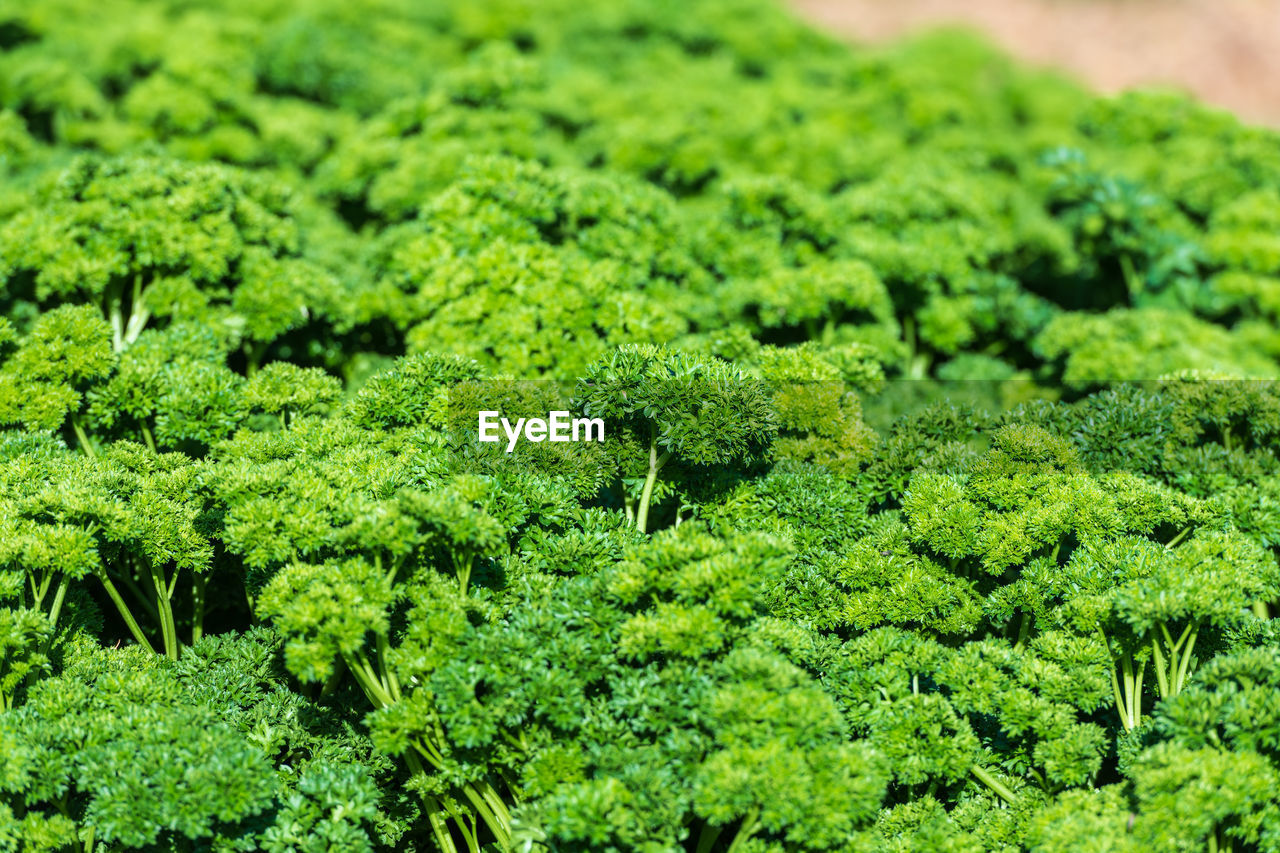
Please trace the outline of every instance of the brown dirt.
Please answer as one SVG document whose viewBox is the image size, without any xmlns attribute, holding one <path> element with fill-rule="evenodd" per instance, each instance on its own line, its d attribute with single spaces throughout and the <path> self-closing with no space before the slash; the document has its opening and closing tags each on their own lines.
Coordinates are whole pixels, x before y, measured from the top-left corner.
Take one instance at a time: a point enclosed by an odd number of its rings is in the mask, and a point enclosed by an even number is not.
<svg viewBox="0 0 1280 853">
<path fill-rule="evenodd" d="M 815 23 L 859 41 L 879 41 L 924 27 L 959 24 L 979 29 L 1012 54 L 1032 63 L 1067 70 L 1102 92 L 1113 92 L 1141 85 L 1171 85 L 1190 92 L 1206 102 L 1232 110 L 1247 120 L 1280 126 L 1280 0 L 790 0 L 796 9 Z"/>
</svg>

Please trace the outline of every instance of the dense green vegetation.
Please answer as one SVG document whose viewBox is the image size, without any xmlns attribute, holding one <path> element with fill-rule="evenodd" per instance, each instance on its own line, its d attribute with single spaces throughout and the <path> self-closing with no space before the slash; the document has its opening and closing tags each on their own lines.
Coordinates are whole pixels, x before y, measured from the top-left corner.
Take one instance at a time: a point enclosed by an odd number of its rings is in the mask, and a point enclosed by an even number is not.
<svg viewBox="0 0 1280 853">
<path fill-rule="evenodd" d="M 1163 93 L 1102 99 L 950 34 L 871 51 L 835 44 L 763 0 L 417 3 L 410 0 L 0 0 L 0 850 L 533 851 L 1280 851 L 1280 373 L 1280 136 Z M 564 409 L 606 422 L 604 443 L 489 445 L 476 440 L 480 409 L 517 417 Z"/>
</svg>

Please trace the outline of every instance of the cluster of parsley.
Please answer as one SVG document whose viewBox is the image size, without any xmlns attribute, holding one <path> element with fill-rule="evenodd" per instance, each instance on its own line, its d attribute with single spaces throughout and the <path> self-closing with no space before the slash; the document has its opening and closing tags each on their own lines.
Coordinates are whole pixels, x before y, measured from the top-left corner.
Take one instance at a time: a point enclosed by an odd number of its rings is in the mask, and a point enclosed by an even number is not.
<svg viewBox="0 0 1280 853">
<path fill-rule="evenodd" d="M 0 8 L 0 850 L 765 852 L 1280 850 L 1280 388 L 1280 136 L 1168 94 L 1101 99 L 952 34 L 867 51 L 813 33 L 767 0 L 477 0 L 50 0 Z M 606 421 L 605 442 L 494 447 L 476 441 L 479 409 L 517 417 L 567 409 Z"/>
</svg>

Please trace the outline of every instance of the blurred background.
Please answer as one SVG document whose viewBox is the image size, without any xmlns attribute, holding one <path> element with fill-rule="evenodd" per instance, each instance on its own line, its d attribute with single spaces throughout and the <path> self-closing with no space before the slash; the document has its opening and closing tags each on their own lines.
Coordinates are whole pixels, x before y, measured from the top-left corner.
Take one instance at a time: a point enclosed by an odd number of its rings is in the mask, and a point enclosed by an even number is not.
<svg viewBox="0 0 1280 853">
<path fill-rule="evenodd" d="M 1108 93 L 1137 86 L 1164 86 L 1191 92 L 1208 103 L 1230 109 L 1250 121 L 1280 126 L 1280 0 L 789 0 L 804 16 L 829 30 L 857 41 L 879 41 L 921 29 L 958 26 L 980 31 L 1010 53 L 1032 63 L 1067 70 L 1097 89 Z"/>
</svg>

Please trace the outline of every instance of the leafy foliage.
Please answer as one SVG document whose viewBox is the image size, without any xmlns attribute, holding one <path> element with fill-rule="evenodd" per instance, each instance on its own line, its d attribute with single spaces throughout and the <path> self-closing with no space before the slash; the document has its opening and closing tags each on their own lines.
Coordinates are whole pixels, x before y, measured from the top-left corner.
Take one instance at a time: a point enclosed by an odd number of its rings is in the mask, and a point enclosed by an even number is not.
<svg viewBox="0 0 1280 853">
<path fill-rule="evenodd" d="M 537 2 L 44 0 L 0 9 L 0 850 L 595 852 L 1279 850 L 1280 366 L 1280 151 L 1276 135 L 1166 93 L 1099 98 L 954 33 L 853 50 L 809 31 L 767 0 Z M 478 440 L 480 411 L 520 421 L 560 412 L 603 426 L 602 441 L 554 442 L 528 428 L 509 445 Z"/>
</svg>

